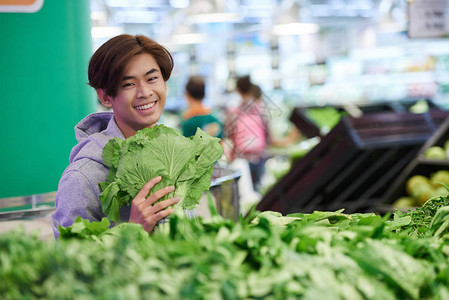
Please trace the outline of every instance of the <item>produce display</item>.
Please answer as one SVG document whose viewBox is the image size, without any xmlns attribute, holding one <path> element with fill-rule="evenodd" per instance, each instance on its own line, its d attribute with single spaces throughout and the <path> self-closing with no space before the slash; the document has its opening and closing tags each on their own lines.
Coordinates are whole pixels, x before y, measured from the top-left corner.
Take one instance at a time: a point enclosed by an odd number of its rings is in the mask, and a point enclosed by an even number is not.
<svg viewBox="0 0 449 300">
<path fill-rule="evenodd" d="M 193 209 L 199 202 L 204 191 L 209 189 L 214 164 L 222 155 L 224 151 L 220 143 L 220 139 L 210 136 L 199 128 L 193 137 L 184 137 L 178 130 L 162 125 L 157 125 L 152 128 L 147 128 L 140 130 L 133 136 L 125 140 L 117 138 L 111 139 L 103 149 L 103 163 L 109 167 L 108 181 L 101 183 L 100 187 L 102 191 L 100 198 L 105 215 L 112 221 L 119 221 L 119 209 L 125 204 L 129 205 L 145 183 L 157 176 L 161 176 L 162 180 L 149 193 L 167 186 L 174 185 L 176 190 L 160 199 L 163 200 L 174 197 L 179 197 L 180 201 L 177 205 L 185 209 Z"/>
<path fill-rule="evenodd" d="M 413 175 L 406 181 L 405 188 L 407 195 L 400 198 L 396 200 L 393 204 L 394 207 L 399 208 L 404 208 L 423 205 L 426 201 L 433 197 L 449 195 L 446 186 L 449 186 L 449 171 L 445 170 L 440 170 L 433 173 L 431 173 L 429 177 L 422 175 Z"/>
<path fill-rule="evenodd" d="M 429 108 L 428 102 L 426 100 L 422 99 L 421 99 L 416 102 L 416 103 L 411 106 L 410 105 L 409 111 L 412 113 L 418 113 L 416 114 L 428 112 Z"/>
<path fill-rule="evenodd" d="M 310 214 L 295 214 L 284 216 L 273 211 L 258 212 L 253 210 L 246 216 L 235 222 L 218 215 L 210 199 L 211 218 L 189 219 L 182 215 L 170 215 L 169 222 L 162 225 L 152 234 L 146 233 L 140 225 L 123 223 L 111 228 L 107 219 L 95 223 L 79 219 L 69 228 L 60 228 L 61 238 L 57 241 L 44 241 L 16 229 L 0 235 L 0 294 L 3 299 L 383 299 L 449 299 L 449 197 L 438 197 L 429 201 L 422 207 L 406 213 L 397 211 L 392 215 L 383 217 L 373 213 L 345 214 L 342 209 L 334 212 L 317 211 Z"/>
<path fill-rule="evenodd" d="M 424 155 L 426 159 L 443 160 L 449 160 L 449 140 L 447 140 L 444 144 L 444 146 L 432 146 L 427 149 L 424 153 Z"/>
<path fill-rule="evenodd" d="M 342 115 L 338 110 L 330 106 L 325 107 L 314 107 L 305 109 L 305 114 L 311 121 L 315 123 L 322 133 L 326 133 L 330 131 L 340 120 Z"/>
<path fill-rule="evenodd" d="M 272 154 L 275 154 L 267 160 L 265 165 L 264 184 L 261 189 L 261 193 L 264 194 L 268 191 L 283 177 L 290 171 L 293 164 L 297 161 L 302 158 L 320 142 L 320 137 L 313 137 L 299 142 L 294 144 L 283 147 L 281 151 L 276 151 L 273 146 L 270 150 Z"/>
</svg>

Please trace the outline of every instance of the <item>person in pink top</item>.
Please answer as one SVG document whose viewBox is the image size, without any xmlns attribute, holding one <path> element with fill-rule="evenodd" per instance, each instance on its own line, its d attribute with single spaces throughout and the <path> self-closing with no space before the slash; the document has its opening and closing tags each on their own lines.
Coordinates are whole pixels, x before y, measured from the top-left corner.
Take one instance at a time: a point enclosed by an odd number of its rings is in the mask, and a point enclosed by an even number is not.
<svg viewBox="0 0 449 300">
<path fill-rule="evenodd" d="M 248 161 L 253 185 L 257 191 L 260 187 L 261 179 L 265 169 L 265 163 L 268 157 L 267 149 L 271 141 L 268 118 L 268 114 L 265 103 L 263 101 L 263 95 L 260 87 L 251 82 L 249 76 L 243 76 L 238 79 L 236 83 L 236 89 L 241 98 L 241 104 L 236 108 L 229 111 L 227 117 L 225 129 L 225 134 L 232 142 L 231 160 L 237 158 L 241 158 Z"/>
</svg>

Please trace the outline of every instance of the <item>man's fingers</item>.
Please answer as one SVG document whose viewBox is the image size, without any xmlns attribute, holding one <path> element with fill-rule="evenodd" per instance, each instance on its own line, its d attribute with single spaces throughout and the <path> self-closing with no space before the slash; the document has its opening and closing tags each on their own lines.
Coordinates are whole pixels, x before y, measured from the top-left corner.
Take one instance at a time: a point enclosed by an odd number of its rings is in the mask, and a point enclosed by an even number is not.
<svg viewBox="0 0 449 300">
<path fill-rule="evenodd" d="M 165 209 L 179 202 L 181 200 L 178 198 L 172 198 L 162 201 L 159 202 L 152 207 L 153 211 L 157 212 Z"/>
<path fill-rule="evenodd" d="M 171 209 L 165 209 L 160 211 L 156 214 L 158 221 L 159 221 L 173 213 L 176 210 L 173 208 L 169 208 Z"/>
<path fill-rule="evenodd" d="M 153 178 L 145 184 L 136 196 L 135 199 L 139 199 L 139 203 L 140 202 L 144 201 L 149 192 L 155 185 L 161 181 L 161 176 L 159 176 L 154 178 Z"/>
<path fill-rule="evenodd" d="M 147 199 L 148 200 L 150 204 L 152 204 L 159 200 L 161 198 L 174 191 L 174 186 L 168 186 L 151 194 Z"/>
</svg>

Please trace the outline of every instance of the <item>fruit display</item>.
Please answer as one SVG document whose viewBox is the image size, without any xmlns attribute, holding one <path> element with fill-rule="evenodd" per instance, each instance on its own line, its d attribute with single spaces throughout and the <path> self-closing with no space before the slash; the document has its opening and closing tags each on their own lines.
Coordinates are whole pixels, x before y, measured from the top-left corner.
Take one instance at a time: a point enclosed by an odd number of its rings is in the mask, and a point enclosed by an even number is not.
<svg viewBox="0 0 449 300">
<path fill-rule="evenodd" d="M 449 156 L 446 150 L 443 148 L 439 146 L 432 146 L 425 151 L 425 158 L 428 159 L 440 160 L 444 160 L 449 158 Z"/>
<path fill-rule="evenodd" d="M 435 172 L 430 174 L 430 176 L 418 175 L 413 175 L 407 180 L 405 185 L 406 195 L 399 198 L 392 204 L 396 208 L 404 208 L 423 205 L 427 201 L 432 198 L 439 196 L 444 196 L 448 195 L 449 179 L 449 170 L 439 170 Z"/>
<path fill-rule="evenodd" d="M 446 140 L 441 146 L 435 145 L 430 147 L 426 149 L 424 153 L 424 157 L 427 159 L 440 160 L 449 160 L 449 140 Z"/>
<path fill-rule="evenodd" d="M 441 125 L 433 136 L 428 140 L 426 144 L 421 151 L 420 158 L 428 160 L 449 161 L 449 118 L 446 118 L 445 122 Z"/>
</svg>

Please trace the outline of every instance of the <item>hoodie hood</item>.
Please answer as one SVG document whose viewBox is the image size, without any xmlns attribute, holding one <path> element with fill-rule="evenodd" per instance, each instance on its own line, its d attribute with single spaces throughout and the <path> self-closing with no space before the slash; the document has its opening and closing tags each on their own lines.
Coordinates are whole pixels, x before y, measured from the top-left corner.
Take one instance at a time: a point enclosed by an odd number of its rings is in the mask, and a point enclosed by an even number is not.
<svg viewBox="0 0 449 300">
<path fill-rule="evenodd" d="M 125 139 L 122 133 L 118 127 L 115 121 L 113 112 L 101 112 L 88 115 L 75 126 L 75 133 L 78 143 L 72 150 L 69 158 L 70 164 L 80 159 L 86 158 L 102 163 L 102 150 L 109 140 L 115 137 Z"/>
</svg>

